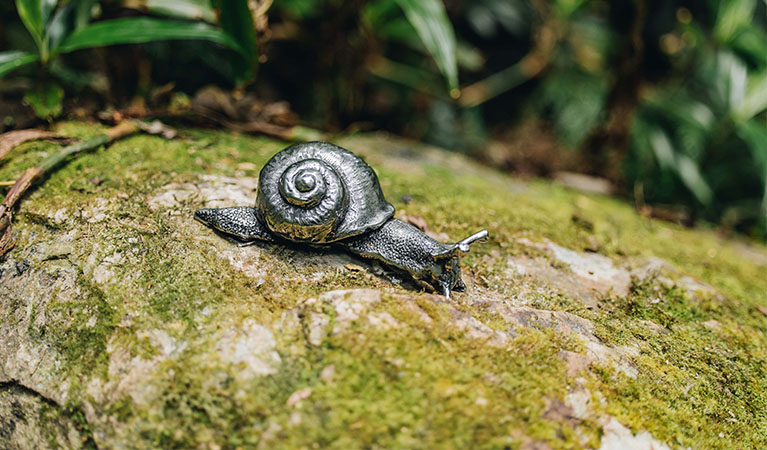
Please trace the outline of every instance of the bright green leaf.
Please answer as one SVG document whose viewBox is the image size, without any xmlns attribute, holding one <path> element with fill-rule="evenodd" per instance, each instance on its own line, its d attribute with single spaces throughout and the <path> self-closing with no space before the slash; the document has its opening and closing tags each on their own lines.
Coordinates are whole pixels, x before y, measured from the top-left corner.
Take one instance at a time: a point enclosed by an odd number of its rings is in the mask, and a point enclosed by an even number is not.
<svg viewBox="0 0 767 450">
<path fill-rule="evenodd" d="M 447 81 L 452 96 L 458 95 L 458 75 L 456 57 L 456 42 L 453 27 L 449 20 L 443 4 L 438 0 L 395 0 L 399 5 L 434 59 Z"/>
<path fill-rule="evenodd" d="M 747 120 L 767 109 L 767 72 L 753 73 L 749 75 L 745 91 L 745 94 L 739 104 L 734 105 L 734 114 L 737 119 L 742 120 Z"/>
<path fill-rule="evenodd" d="M 239 45 L 231 36 L 224 32 L 207 24 L 175 21 L 145 17 L 120 19 L 98 22 L 69 35 L 56 52 L 66 53 L 80 49 L 121 44 L 128 44 L 145 43 L 160 40 L 187 40 L 198 39 L 212 41 L 229 47 L 242 53 L 243 49 Z"/>
<path fill-rule="evenodd" d="M 24 101 L 32 107 L 40 118 L 47 119 L 51 119 L 56 117 L 62 112 L 62 104 L 64 96 L 64 92 L 62 88 L 56 84 L 52 83 L 46 83 L 38 88 L 30 90 L 24 95 Z"/>
<path fill-rule="evenodd" d="M 0 52 L 0 78 L 6 74 L 24 65 L 37 61 L 38 57 L 37 55 L 21 51 L 8 51 L 6 52 Z"/>
<path fill-rule="evenodd" d="M 719 7 L 714 28 L 714 32 L 717 38 L 722 42 L 726 42 L 733 38 L 740 29 L 751 22 L 754 17 L 754 9 L 756 5 L 756 0 L 730 0 L 719 2 Z"/>
</svg>

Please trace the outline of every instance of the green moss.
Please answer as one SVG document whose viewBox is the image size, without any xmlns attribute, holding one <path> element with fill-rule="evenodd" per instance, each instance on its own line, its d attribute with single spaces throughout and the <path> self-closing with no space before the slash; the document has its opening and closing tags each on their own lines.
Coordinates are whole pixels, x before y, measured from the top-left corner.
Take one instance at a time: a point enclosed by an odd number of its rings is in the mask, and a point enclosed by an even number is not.
<svg viewBox="0 0 767 450">
<path fill-rule="evenodd" d="M 318 276 L 302 279 L 290 262 L 320 251 L 259 245 L 265 276 L 258 281 L 230 268 L 220 252 L 232 245 L 220 239 L 201 240 L 206 229 L 181 226 L 199 203 L 191 198 L 171 210 L 151 210 L 146 201 L 169 183 L 197 182 L 201 174 L 256 177 L 262 164 L 285 143 L 223 132 L 182 129 L 183 138 L 171 141 L 138 135 L 76 158 L 28 195 L 14 221 L 19 243 L 10 258 L 32 258 L 34 271 L 57 261 L 35 260 L 37 243 L 74 231 L 73 252 L 59 262 L 77 268 L 77 296 L 55 294 L 40 307 L 31 307 L 30 338 L 52 347 L 71 386 L 71 398 L 78 399 L 91 377 L 109 379 L 107 343 L 129 350 L 130 356 L 159 364 L 148 380 L 158 394 L 147 404 L 136 404 L 128 395 L 100 406 L 135 432 L 135 447 L 195 447 L 208 441 L 235 447 L 266 442 L 267 446 L 339 448 L 386 447 L 518 448 L 526 438 L 543 441 L 555 449 L 598 447 L 600 424 L 593 418 L 574 425 L 546 418 L 546 399 L 562 400 L 573 383 L 557 355 L 562 350 L 583 352 L 582 342 L 547 329 L 524 331 L 505 348 L 495 348 L 451 328 L 452 312 L 425 295 L 413 299 L 433 321 L 426 325 L 388 294 L 413 293 L 410 285 L 398 286 L 369 272 L 307 264 L 301 268 Z M 739 243 L 722 239 L 709 229 L 690 229 L 639 217 L 630 205 L 616 199 L 578 194 L 542 181 L 523 183 L 456 157 L 426 152 L 426 159 L 396 160 L 401 144 L 387 137 L 359 136 L 344 139 L 342 144 L 364 155 L 378 171 L 385 194 L 400 212 L 424 217 L 430 229 L 456 240 L 487 227 L 492 240 L 474 247 L 464 260 L 465 271 L 485 295 L 511 303 L 522 295 L 527 306 L 572 312 L 593 322 L 597 336 L 607 344 L 638 347 L 637 379 L 626 378 L 610 367 L 593 367 L 583 375 L 587 388 L 605 398 L 605 406 L 593 401 L 596 412 L 612 414 L 634 431 L 648 429 L 654 437 L 675 446 L 714 449 L 764 447 L 767 436 L 767 319 L 756 306 L 767 305 L 765 268 L 742 255 Z M 385 292 L 380 308 L 403 325 L 386 331 L 355 322 L 349 332 L 327 338 L 319 348 L 307 344 L 300 332 L 276 331 L 282 362 L 277 373 L 243 382 L 232 371 L 208 360 L 215 344 L 208 339 L 219 324 L 234 317 L 275 325 L 300 301 L 330 290 L 372 286 Z M 587 309 L 580 301 L 551 289 L 526 289 L 536 281 L 510 274 L 508 261 L 517 256 L 549 258 L 555 270 L 571 270 L 539 250 L 519 242 L 522 237 L 535 241 L 546 239 L 573 250 L 593 250 L 631 266 L 650 256 L 663 259 L 679 271 L 663 276 L 677 280 L 689 275 L 711 285 L 716 292 L 693 292 L 661 278 L 635 282 L 627 296 L 603 295 L 599 308 Z M 57 148 L 54 143 L 37 142 L 21 145 L 0 169 L 0 180 L 12 179 Z M 459 299 L 452 306 L 500 332 L 509 327 L 486 303 Z M 157 328 L 188 347 L 173 357 L 165 357 L 146 335 Z M 95 124 L 63 123 L 58 132 L 83 138 L 103 129 Z M 312 395 L 296 405 L 286 405 L 291 394 L 309 387 Z M 94 281 L 96 270 L 109 270 L 111 282 Z M 88 221 L 94 207 L 107 213 L 102 220 Z M 43 327 L 33 325 L 41 314 L 47 318 Z M 56 210 L 67 210 L 63 220 L 54 219 Z"/>
<path fill-rule="evenodd" d="M 67 368 L 68 375 L 75 376 L 79 375 L 78 371 L 85 367 L 92 368 L 103 368 L 107 360 L 106 345 L 109 338 L 114 331 L 117 320 L 115 308 L 109 304 L 101 291 L 88 283 L 84 277 L 78 277 L 79 290 L 84 294 L 74 302 L 60 302 L 53 300 L 46 305 L 44 313 L 47 317 L 44 328 L 35 328 L 32 333 L 49 342 L 53 343 L 57 351 L 66 359 L 69 364 Z"/>
<path fill-rule="evenodd" d="M 560 398 L 564 395 L 562 363 L 555 357 L 563 341 L 554 333 L 525 332 L 507 350 L 489 347 L 455 332 L 438 312 L 434 317 L 436 327 L 405 327 L 392 333 L 355 327 L 342 337 L 328 339 L 318 348 L 307 348 L 300 358 L 286 360 L 278 374 L 257 379 L 245 387 L 227 378 L 211 383 L 217 369 L 194 359 L 169 362 L 161 373 L 172 374 L 152 381 L 162 387 L 162 396 L 150 411 L 138 411 L 128 401 L 118 404 L 113 412 L 129 423 L 138 415 L 144 415 L 138 424 L 142 436 L 157 446 L 186 447 L 207 441 L 234 447 L 258 444 L 268 429 L 272 437 L 263 444 L 299 448 L 316 446 L 320 448 L 407 447 L 449 446 L 459 448 L 482 442 L 484 448 L 517 447 L 515 436 L 520 429 L 534 438 L 549 442 L 555 448 L 571 448 L 560 435 L 569 425 L 550 423 L 542 418 L 546 397 Z M 305 388 L 312 389 L 309 398 L 294 405 L 286 406 L 292 393 Z M 419 320 L 391 307 L 392 314 L 403 323 Z M 183 369 L 196 362 L 199 369 L 193 372 Z M 333 367 L 332 375 L 327 375 L 328 367 Z"/>
<path fill-rule="evenodd" d="M 713 296 L 694 298 L 679 288 L 664 288 L 652 282 L 634 287 L 629 297 L 619 299 L 599 317 L 597 334 L 607 342 L 638 345 L 641 353 L 635 361 L 641 375 L 636 379 L 615 376 L 609 371 L 604 371 L 596 388 L 606 396 L 609 406 L 606 410 L 628 426 L 648 430 L 656 437 L 678 446 L 718 449 L 762 447 L 767 439 L 767 362 L 763 326 L 749 326 L 737 321 L 738 317 L 748 317 L 747 309 Z M 658 332 L 648 328 L 641 320 L 650 320 L 665 327 L 665 331 Z M 702 322 L 717 320 L 707 327 Z"/>
</svg>

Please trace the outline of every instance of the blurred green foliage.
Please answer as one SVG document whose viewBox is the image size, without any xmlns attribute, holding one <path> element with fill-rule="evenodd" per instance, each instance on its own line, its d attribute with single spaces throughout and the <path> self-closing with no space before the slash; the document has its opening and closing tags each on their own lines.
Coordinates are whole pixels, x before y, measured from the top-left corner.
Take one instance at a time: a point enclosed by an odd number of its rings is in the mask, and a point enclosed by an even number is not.
<svg viewBox="0 0 767 450">
<path fill-rule="evenodd" d="M 52 60 L 58 55 L 89 48 L 123 44 L 144 43 L 170 39 L 182 40 L 203 39 L 218 43 L 239 51 L 246 63 L 254 59 L 252 23 L 245 2 L 224 2 L 220 9 L 222 18 L 241 17 L 242 11 L 228 12 L 236 5 L 245 4 L 245 25 L 231 25 L 225 20 L 223 31 L 201 22 L 177 21 L 146 17 L 129 17 L 90 23 L 94 10 L 98 5 L 96 0 L 16 0 L 15 4 L 18 15 L 35 44 L 35 52 L 12 50 L 0 52 L 0 77 L 28 64 L 39 63 L 38 78 L 35 86 L 25 94 L 25 101 L 30 104 L 41 118 L 54 118 L 60 113 L 64 92 L 56 80 L 55 71 L 52 76 L 47 72 Z M 247 68 L 242 71 L 246 75 L 250 73 Z"/>
<path fill-rule="evenodd" d="M 626 162 L 628 180 L 645 185 L 645 194 L 650 201 L 689 203 L 706 218 L 723 221 L 731 226 L 740 224 L 760 227 L 763 235 L 767 210 L 767 124 L 765 113 L 767 109 L 767 37 L 765 33 L 765 3 L 751 0 L 706 3 L 707 20 L 695 20 L 689 9 L 677 9 L 675 25 L 657 41 L 670 69 L 669 76 L 649 87 L 640 100 L 631 131 L 631 153 Z"/>
<path fill-rule="evenodd" d="M 325 129 L 383 128 L 465 152 L 478 151 L 491 140 L 507 140 L 509 131 L 535 120 L 577 164 L 567 168 L 609 178 L 627 195 L 633 195 L 638 204 L 683 209 L 686 214 L 767 239 L 767 2 L 761 0 L 278 0 L 116 0 L 91 1 L 17 0 L 15 5 L 0 5 L 4 27 L 0 35 L 0 74 L 48 80 L 29 90 L 27 100 L 43 116 L 56 117 L 63 93 L 94 94 L 116 107 L 137 95 L 147 95 L 152 87 L 172 83 L 175 90 L 191 95 L 205 85 L 216 84 L 270 100 L 288 100 L 303 121 Z M 102 68 L 78 51 L 62 59 L 61 54 L 90 46 L 145 42 L 139 53 L 117 47 L 104 53 L 111 63 Z M 151 64 L 151 80 L 142 80 L 138 72 L 143 60 Z M 120 33 L 119 21 L 143 25 Z M 28 69 L 38 60 L 45 71 Z M 18 31 L 23 22 L 26 41 Z"/>
<path fill-rule="evenodd" d="M 451 79 L 442 66 L 423 56 L 436 54 L 423 36 L 424 25 L 403 15 L 396 6 L 405 2 L 390 0 L 360 2 L 275 0 L 270 17 L 273 28 L 299 30 L 284 39 L 325 57 L 331 67 L 310 59 L 313 76 L 302 80 L 304 86 L 291 83 L 292 102 L 303 116 L 338 128 L 365 121 L 450 148 L 468 152 L 528 120 L 545 122 L 563 149 L 579 155 L 577 170 L 608 178 L 639 203 L 683 210 L 684 215 L 726 225 L 755 236 L 767 236 L 767 2 L 754 0 L 715 1 L 585 0 L 510 0 L 444 1 L 454 32 L 454 51 L 461 89 L 458 99 L 451 98 L 452 91 L 437 79 L 438 75 Z M 269 57 L 284 75 L 291 67 L 281 65 L 284 55 L 293 56 L 282 40 L 272 42 L 276 51 Z M 367 55 L 352 63 L 338 52 Z M 309 36 L 324 36 L 319 43 L 305 39 Z M 334 23 L 334 30 L 320 25 L 327 22 Z"/>
</svg>

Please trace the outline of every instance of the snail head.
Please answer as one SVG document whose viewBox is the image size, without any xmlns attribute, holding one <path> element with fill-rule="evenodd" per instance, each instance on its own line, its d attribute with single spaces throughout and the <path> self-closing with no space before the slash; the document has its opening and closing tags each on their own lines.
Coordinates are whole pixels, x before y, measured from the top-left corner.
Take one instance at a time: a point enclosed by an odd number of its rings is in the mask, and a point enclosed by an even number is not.
<svg viewBox="0 0 767 450">
<path fill-rule="evenodd" d="M 240 241 L 249 242 L 254 240 L 271 241 L 275 241 L 270 233 L 257 219 L 254 208 L 250 207 L 230 207 L 226 208 L 206 208 L 196 210 L 194 215 L 195 219 L 216 231 L 235 238 Z"/>
<path fill-rule="evenodd" d="M 488 237 L 488 230 L 482 230 L 454 244 L 450 245 L 443 251 L 433 256 L 434 262 L 431 273 L 435 279 L 431 284 L 441 287 L 441 292 L 445 297 L 449 298 L 452 291 L 463 292 L 466 287 L 461 278 L 460 255 L 469 252 L 471 244 L 481 241 L 485 241 Z"/>
</svg>

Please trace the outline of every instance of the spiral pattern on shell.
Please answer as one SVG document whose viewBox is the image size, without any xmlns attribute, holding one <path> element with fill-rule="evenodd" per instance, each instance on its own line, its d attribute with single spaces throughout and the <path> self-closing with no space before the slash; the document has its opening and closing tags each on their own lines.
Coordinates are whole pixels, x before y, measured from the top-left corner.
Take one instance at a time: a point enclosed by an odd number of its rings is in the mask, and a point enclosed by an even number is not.
<svg viewBox="0 0 767 450">
<path fill-rule="evenodd" d="M 260 174 L 256 211 L 259 220 L 277 235 L 292 241 L 314 243 L 329 243 L 360 234 L 379 227 L 393 216 L 394 208 L 385 200 L 375 173 L 362 159 L 342 148 L 325 142 L 310 142 L 291 146 L 274 155 L 263 168 Z"/>
</svg>

